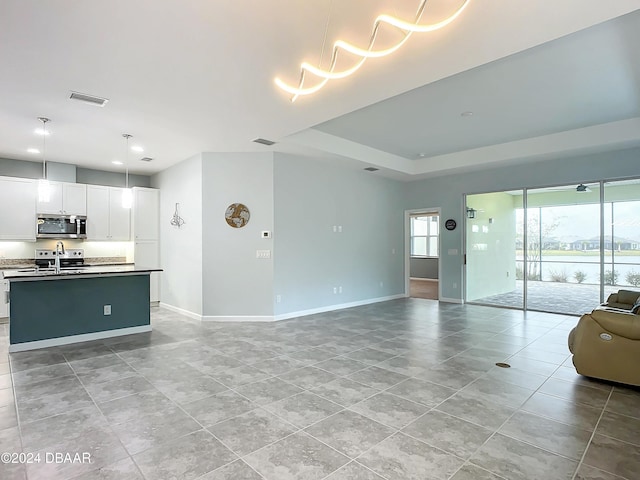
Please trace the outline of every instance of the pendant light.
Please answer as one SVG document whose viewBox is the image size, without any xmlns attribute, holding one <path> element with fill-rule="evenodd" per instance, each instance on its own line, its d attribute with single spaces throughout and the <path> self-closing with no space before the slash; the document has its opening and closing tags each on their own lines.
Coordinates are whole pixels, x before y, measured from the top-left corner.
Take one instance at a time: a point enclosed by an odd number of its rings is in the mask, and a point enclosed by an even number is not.
<svg viewBox="0 0 640 480">
<path fill-rule="evenodd" d="M 129 147 L 129 139 L 133 136 L 126 133 L 122 135 L 126 140 L 126 145 L 125 168 L 125 188 L 122 195 L 122 207 L 128 209 L 132 208 L 133 195 L 128 183 L 129 177 L 128 167 Z"/>
<path fill-rule="evenodd" d="M 46 160 L 46 138 L 47 134 L 46 127 L 46 123 L 50 121 L 50 119 L 43 117 L 38 117 L 38 120 L 42 122 L 42 130 L 43 146 L 42 150 L 43 164 L 43 171 L 42 178 L 38 182 L 38 202 L 45 203 L 50 201 L 50 194 L 51 190 L 49 182 L 47 177 Z"/>
</svg>

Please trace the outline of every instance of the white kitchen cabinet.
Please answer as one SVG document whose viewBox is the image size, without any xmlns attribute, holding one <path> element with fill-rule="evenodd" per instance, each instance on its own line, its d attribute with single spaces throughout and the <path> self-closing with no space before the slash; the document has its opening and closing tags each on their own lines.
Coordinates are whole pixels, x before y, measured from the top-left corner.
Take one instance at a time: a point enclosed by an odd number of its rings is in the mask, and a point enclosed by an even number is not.
<svg viewBox="0 0 640 480">
<path fill-rule="evenodd" d="M 134 260 L 136 268 L 160 268 L 159 241 L 134 241 Z M 152 272 L 150 276 L 150 303 L 159 302 L 160 298 L 160 276 L 161 272 Z"/>
<path fill-rule="evenodd" d="M 124 189 L 115 187 L 87 185 L 87 240 L 115 241 L 126 241 L 130 240 L 130 209 L 122 208 L 122 195 Z"/>
<path fill-rule="evenodd" d="M 16 178 L 8 177 L 0 177 L 0 240 L 11 240 L 36 241 L 36 181 L 29 179 Z"/>
<path fill-rule="evenodd" d="M 37 202 L 37 213 L 42 214 L 69 215 L 86 215 L 87 209 L 87 186 L 83 184 L 58 182 L 49 182 L 50 186 L 50 198 L 48 202 Z"/>
<path fill-rule="evenodd" d="M 139 187 L 133 187 L 133 209 L 132 228 L 134 240 L 159 240 L 159 210 L 160 194 L 159 190 L 155 189 Z"/>
<path fill-rule="evenodd" d="M 9 284 L 8 280 L 0 280 L 0 318 L 8 317 L 9 313 L 8 294 Z"/>
</svg>

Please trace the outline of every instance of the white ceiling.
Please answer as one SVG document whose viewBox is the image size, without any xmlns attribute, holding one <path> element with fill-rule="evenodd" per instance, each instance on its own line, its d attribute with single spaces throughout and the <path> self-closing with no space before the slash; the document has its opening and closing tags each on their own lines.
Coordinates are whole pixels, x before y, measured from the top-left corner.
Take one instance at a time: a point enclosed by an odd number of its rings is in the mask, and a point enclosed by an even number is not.
<svg viewBox="0 0 640 480">
<path fill-rule="evenodd" d="M 46 159 L 106 170 L 118 170 L 110 161 L 126 157 L 123 133 L 133 134 L 132 144 L 143 145 L 144 154 L 129 154 L 132 172 L 152 174 L 198 153 L 279 150 L 326 156 L 353 167 L 376 165 L 383 169 L 377 173 L 405 180 L 488 163 L 574 151 L 618 148 L 640 143 L 640 72 L 637 49 L 640 20 L 638 13 L 554 42 L 559 38 L 640 9 L 640 0 L 543 0 L 527 2 L 473 0 L 461 17 L 445 29 L 431 34 L 416 34 L 393 56 L 368 61 L 360 71 L 348 79 L 333 81 L 314 96 L 301 98 L 294 104 L 272 84 L 276 74 L 295 83 L 301 61 L 319 62 L 327 25 L 327 45 L 339 37 L 365 45 L 375 15 L 387 12 L 410 19 L 419 1 L 365 0 L 303 2 L 299 0 L 245 0 L 241 2 L 197 0 L 111 0 L 50 0 L 46 2 L 3 0 L 0 4 L 0 157 L 39 161 L 41 156 L 25 153 L 28 147 L 40 147 L 42 139 L 33 134 L 39 116 L 51 117 Z M 105 97 L 111 100 L 103 109 L 68 100 L 71 90 Z M 424 19 L 438 17 L 458 6 L 462 0 L 430 0 Z M 250 141 L 258 136 L 279 141 L 273 148 L 257 145 Z M 150 164 L 138 161 L 140 155 L 155 158 Z M 475 112 L 471 118 L 459 117 L 467 109 Z M 321 58 L 326 64 L 329 46 Z M 418 152 L 427 157 L 415 160 Z"/>
</svg>

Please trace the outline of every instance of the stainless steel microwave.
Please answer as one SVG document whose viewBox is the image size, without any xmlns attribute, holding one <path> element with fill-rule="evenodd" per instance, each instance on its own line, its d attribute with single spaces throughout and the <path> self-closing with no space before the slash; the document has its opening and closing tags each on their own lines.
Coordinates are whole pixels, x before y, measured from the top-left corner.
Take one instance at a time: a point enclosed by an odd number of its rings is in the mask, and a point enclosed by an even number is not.
<svg viewBox="0 0 640 480">
<path fill-rule="evenodd" d="M 68 238 L 83 239 L 87 237 L 86 232 L 86 216 L 76 215 L 57 215 L 48 214 L 37 216 L 37 231 L 36 238 Z"/>
</svg>

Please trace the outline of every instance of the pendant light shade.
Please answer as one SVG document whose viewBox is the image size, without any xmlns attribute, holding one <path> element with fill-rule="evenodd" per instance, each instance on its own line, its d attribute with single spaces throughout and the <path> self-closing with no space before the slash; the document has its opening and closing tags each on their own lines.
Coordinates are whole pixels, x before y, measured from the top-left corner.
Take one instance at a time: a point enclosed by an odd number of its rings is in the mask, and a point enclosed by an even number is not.
<svg viewBox="0 0 640 480">
<path fill-rule="evenodd" d="M 132 135 L 126 133 L 122 135 L 126 140 L 126 145 L 125 168 L 125 188 L 122 194 L 122 207 L 128 209 L 132 208 L 133 198 L 132 192 L 128 184 L 129 175 L 128 171 L 129 141 Z"/>
<path fill-rule="evenodd" d="M 43 146 L 42 150 L 43 162 L 43 171 L 42 178 L 38 182 L 38 202 L 43 203 L 49 202 L 50 198 L 51 190 L 49 182 L 47 178 L 46 161 L 46 138 L 47 134 L 46 127 L 46 123 L 50 121 L 47 117 L 38 117 L 38 120 L 42 122 L 42 130 Z"/>
</svg>

